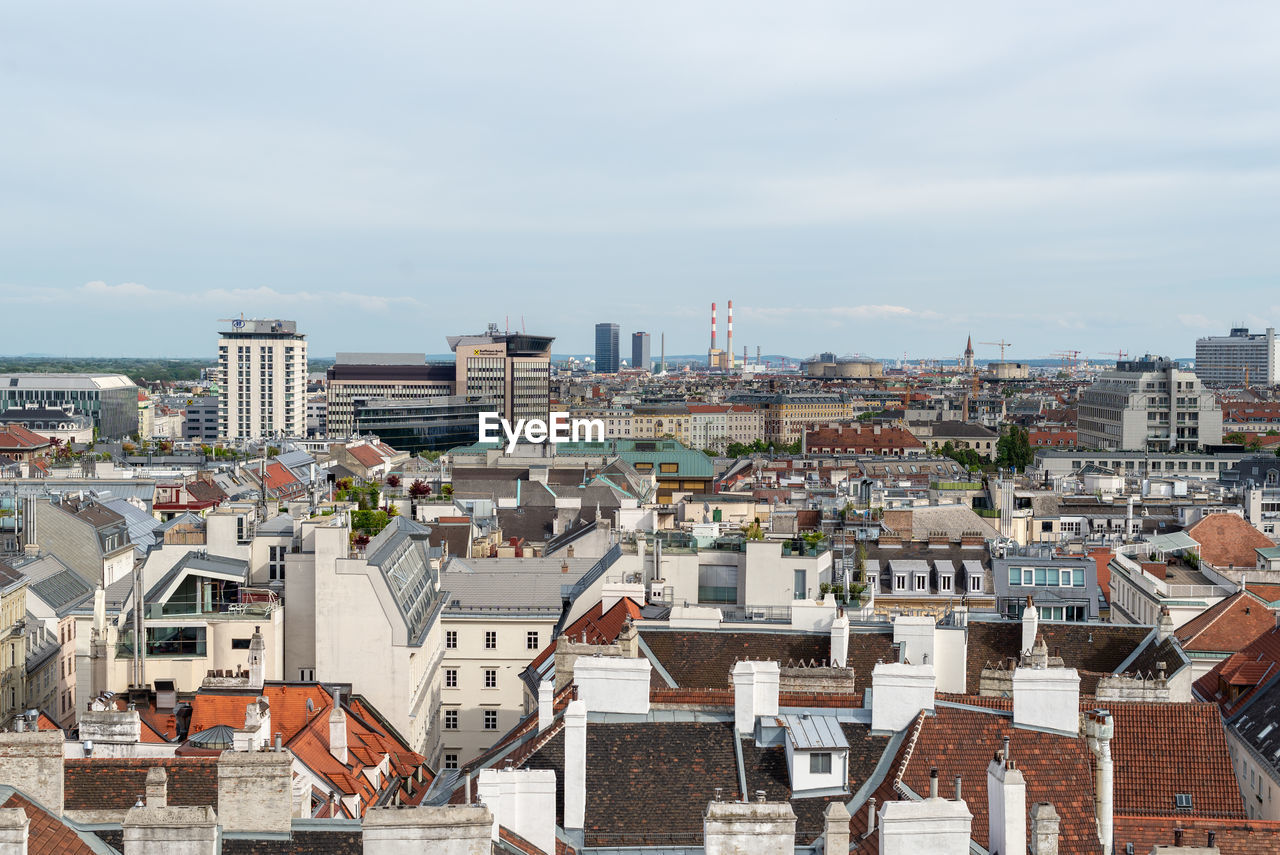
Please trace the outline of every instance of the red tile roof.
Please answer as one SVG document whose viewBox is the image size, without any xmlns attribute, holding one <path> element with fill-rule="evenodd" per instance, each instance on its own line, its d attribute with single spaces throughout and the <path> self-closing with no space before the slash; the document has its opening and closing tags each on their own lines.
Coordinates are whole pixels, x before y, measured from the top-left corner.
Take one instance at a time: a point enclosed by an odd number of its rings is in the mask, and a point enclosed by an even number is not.
<svg viewBox="0 0 1280 855">
<path fill-rule="evenodd" d="M 584 636 L 589 644 L 610 644 L 616 641 L 628 617 L 634 620 L 642 620 L 641 609 L 633 600 L 623 598 L 613 605 L 607 613 L 601 614 L 602 603 L 598 603 L 585 614 L 561 633 L 579 643 Z M 528 667 L 535 669 L 554 654 L 555 642 L 545 648 L 533 659 Z"/>
<path fill-rule="evenodd" d="M 26 851 L 28 855 L 94 855 L 95 850 L 73 830 L 51 814 L 15 792 L 2 804 L 3 808 L 21 808 L 27 815 L 30 823 Z"/>
<path fill-rule="evenodd" d="M 32 431 L 19 423 L 11 423 L 0 427 L 0 448 L 7 449 L 16 449 L 22 451 L 28 451 L 46 447 L 51 444 L 49 439 Z"/>
<path fill-rule="evenodd" d="M 1261 686 L 1263 682 L 1280 673 L 1280 632 L 1273 626 L 1270 630 L 1260 635 L 1239 652 L 1218 663 L 1213 669 L 1199 678 L 1193 685 L 1193 692 L 1198 698 L 1216 703 L 1224 715 L 1229 715 L 1251 697 Z"/>
<path fill-rule="evenodd" d="M 1234 653 L 1242 650 L 1259 637 L 1276 626 L 1276 616 L 1266 608 L 1266 602 L 1251 592 L 1238 592 L 1217 603 L 1179 628 L 1176 634 L 1184 650 L 1212 653 Z"/>
<path fill-rule="evenodd" d="M 357 445 L 347 449 L 355 460 L 366 467 L 375 467 L 383 464 L 385 461 L 384 457 L 374 448 L 368 445 Z"/>
<path fill-rule="evenodd" d="M 1115 815 L 1114 820 L 1114 843 L 1117 852 L 1124 852 L 1127 844 L 1133 843 L 1135 853 L 1150 853 L 1155 845 L 1173 846 L 1174 840 L 1174 828 L 1183 830 L 1182 846 L 1207 846 L 1209 831 L 1214 832 L 1216 845 L 1221 855 L 1270 855 L 1280 851 L 1280 822 L 1275 821 L 1181 817 L 1138 817 Z"/>
<path fill-rule="evenodd" d="M 1271 540 L 1260 531 L 1242 518 L 1233 514 L 1208 514 L 1185 532 L 1200 544 L 1200 558 L 1217 567 L 1243 567 L 1252 568 L 1256 566 L 1256 549 L 1275 546 Z"/>
<path fill-rule="evenodd" d="M 1110 593 L 1110 569 L 1109 564 L 1115 553 L 1109 549 L 1103 548 L 1094 548 L 1088 555 L 1095 560 L 1098 586 L 1109 603 Z"/>
<path fill-rule="evenodd" d="M 860 453 L 873 453 L 901 449 L 924 449 L 924 443 L 905 429 L 890 425 L 837 425 L 832 427 L 821 428 L 805 431 L 805 447 L 811 451 L 829 450 L 838 451 L 854 451 Z"/>
</svg>

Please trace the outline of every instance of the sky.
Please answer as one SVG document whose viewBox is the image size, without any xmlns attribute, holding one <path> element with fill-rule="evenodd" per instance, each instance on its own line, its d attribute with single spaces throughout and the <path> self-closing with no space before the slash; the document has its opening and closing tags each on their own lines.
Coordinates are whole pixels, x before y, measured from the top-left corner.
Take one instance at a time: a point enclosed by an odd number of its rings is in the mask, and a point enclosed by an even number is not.
<svg viewBox="0 0 1280 855">
<path fill-rule="evenodd" d="M 213 356 L 221 317 L 295 318 L 317 357 L 350 350 L 446 352 L 445 335 L 481 331 L 487 323 L 556 336 L 557 353 L 590 352 L 595 322 L 611 321 L 630 332 L 666 333 L 667 353 L 706 352 L 710 302 L 735 301 L 735 346 L 801 357 L 820 350 L 885 357 L 955 357 L 965 342 L 1011 341 L 1006 358 L 1039 358 L 1061 350 L 1192 355 L 1197 336 L 1280 324 L 1280 112 L 1274 108 L 1280 85 L 1280 4 L 1249 2 L 753 2 L 398 2 L 5 3 L 0 20 L 0 354 Z M 978 343 L 978 360 L 998 358 L 1000 348 Z"/>
</svg>

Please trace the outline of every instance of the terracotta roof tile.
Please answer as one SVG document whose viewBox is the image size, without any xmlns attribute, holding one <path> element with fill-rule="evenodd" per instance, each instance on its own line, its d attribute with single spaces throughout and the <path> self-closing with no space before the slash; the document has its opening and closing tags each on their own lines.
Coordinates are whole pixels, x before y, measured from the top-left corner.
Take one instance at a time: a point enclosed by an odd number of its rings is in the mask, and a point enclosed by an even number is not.
<svg viewBox="0 0 1280 855">
<path fill-rule="evenodd" d="M 1260 531 L 1242 518 L 1233 514 L 1209 514 L 1186 530 L 1187 534 L 1201 545 L 1200 558 L 1217 567 L 1237 567 L 1252 568 L 1256 566 L 1255 549 L 1273 547 L 1274 543 Z"/>
<path fill-rule="evenodd" d="M 1221 855 L 1270 855 L 1280 851 L 1280 822 L 1276 821 L 1179 817 L 1138 817 L 1115 815 L 1114 820 L 1114 839 L 1116 852 L 1124 852 L 1127 844 L 1133 844 L 1135 853 L 1150 853 L 1155 845 L 1173 846 L 1174 840 L 1174 828 L 1183 830 L 1182 846 L 1207 846 L 1209 831 L 1214 832 L 1216 845 Z"/>
<path fill-rule="evenodd" d="M 1238 592 L 1214 605 L 1180 627 L 1176 632 L 1184 650 L 1215 653 L 1231 653 L 1241 651 L 1260 636 L 1276 626 L 1276 616 L 1266 608 L 1266 603 L 1253 592 Z"/>
<path fill-rule="evenodd" d="M 3 804 L 3 808 L 21 808 L 27 815 L 30 822 L 26 849 L 27 855 L 94 855 L 94 849 L 76 832 L 52 815 L 22 796 L 14 792 Z"/>
<path fill-rule="evenodd" d="M 1270 630 L 1260 635 L 1239 652 L 1218 663 L 1213 669 L 1199 678 L 1193 685 L 1193 692 L 1200 699 L 1216 703 L 1224 716 L 1228 716 L 1241 707 L 1261 686 L 1265 680 L 1280 672 L 1280 632 L 1273 626 Z"/>
</svg>

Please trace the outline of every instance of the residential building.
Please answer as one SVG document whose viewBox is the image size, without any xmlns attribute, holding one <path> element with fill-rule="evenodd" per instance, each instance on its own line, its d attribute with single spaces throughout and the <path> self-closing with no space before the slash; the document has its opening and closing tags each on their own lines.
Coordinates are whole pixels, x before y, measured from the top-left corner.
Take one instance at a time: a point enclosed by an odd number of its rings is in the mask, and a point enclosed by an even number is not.
<svg viewBox="0 0 1280 855">
<path fill-rule="evenodd" d="M 455 376 L 453 394 L 475 399 L 490 399 L 500 401 L 499 412 L 510 421 L 533 418 L 547 419 L 550 411 L 550 360 L 553 337 L 511 332 L 500 332 L 496 324 L 491 324 L 483 335 L 448 336 L 449 345 L 455 356 Z"/>
<path fill-rule="evenodd" d="M 1205 390 L 1195 372 L 1182 370 L 1176 361 L 1148 354 L 1138 359 L 1122 360 L 1081 393 L 1078 420 L 1078 446 L 1093 449 L 1165 452 L 1193 452 L 1222 442 L 1222 411 L 1213 394 Z"/>
<path fill-rule="evenodd" d="M 909 426 L 912 433 L 921 440 L 930 451 L 939 451 L 949 442 L 954 449 L 971 449 L 987 460 L 995 460 L 999 433 L 985 426 L 970 422 L 950 420 L 935 421 L 912 422 Z"/>
<path fill-rule="evenodd" d="M 26 661 L 27 581 L 20 573 L 6 564 L 0 563 L 0 721 L 7 723 L 17 714 L 24 712 L 27 708 L 26 681 Z"/>
<path fill-rule="evenodd" d="M 52 443 L 48 437 L 36 433 L 21 424 L 0 424 L 0 454 L 12 460 L 29 462 L 49 454 L 52 448 Z"/>
<path fill-rule="evenodd" d="M 440 585 L 449 595 L 440 619 L 444 636 L 441 687 L 442 768 L 452 769 L 483 752 L 518 723 L 524 711 L 524 685 L 519 675 L 555 638 L 567 615 L 584 609 L 582 604 L 566 613 L 565 588 L 574 602 L 600 602 L 604 576 L 622 554 L 616 546 L 600 558 L 452 558 L 442 571 Z M 644 587 L 633 585 L 630 594 L 643 605 Z"/>
<path fill-rule="evenodd" d="M 119 374 L 59 373 L 9 373 L 0 375 L 0 410 L 20 408 L 33 404 L 43 407 L 70 407 L 91 417 L 100 437 L 114 440 L 137 434 L 139 426 L 138 403 L 138 388 L 129 378 Z"/>
<path fill-rule="evenodd" d="M 328 438 L 328 403 L 325 393 L 310 393 L 307 398 L 306 419 L 307 437 L 313 439 Z"/>
<path fill-rule="evenodd" d="M 1203 572 L 1194 558 L 1188 559 L 1200 546 L 1184 532 L 1158 536 L 1146 542 L 1118 547 L 1108 563 L 1110 591 L 1109 599 L 1111 622 L 1154 625 L 1163 612 L 1168 612 L 1175 630 L 1232 594 L 1234 589 L 1223 577 L 1206 568 Z"/>
<path fill-rule="evenodd" d="M 1209 336 L 1198 339 L 1196 343 L 1195 373 L 1203 383 L 1218 385 L 1241 385 L 1262 387 L 1276 385 L 1280 380 L 1277 370 L 1280 353 L 1274 328 L 1267 328 L 1264 334 L 1251 334 L 1247 328 L 1232 328 L 1227 336 Z"/>
<path fill-rule="evenodd" d="M 290 320 L 241 318 L 229 321 L 219 340 L 219 367 L 226 382 L 219 395 L 219 436 L 224 440 L 244 440 L 271 437 L 304 437 L 306 433 L 305 416 L 308 368 L 306 336 L 297 332 L 296 322 Z"/>
<path fill-rule="evenodd" d="M 923 452 L 926 446 L 910 432 L 898 425 L 884 424 L 839 423 L 806 430 L 803 435 L 802 451 L 807 453 L 828 454 L 872 454 L 882 456 L 902 457 Z"/>
<path fill-rule="evenodd" d="M 1098 619 L 1101 599 L 1097 581 L 1097 568 L 1095 560 L 1086 555 L 1066 555 L 1047 545 L 1030 545 L 1003 550 L 994 555 L 991 560 L 997 611 L 1009 618 L 1019 619 L 1029 600 L 1039 610 L 1041 620 L 1064 621 L 1092 621 Z"/>
<path fill-rule="evenodd" d="M 619 325 L 614 323 L 598 323 L 595 327 L 595 372 L 600 373 L 616 373 L 620 366 L 619 341 Z"/>
<path fill-rule="evenodd" d="M 796 394 L 782 393 L 765 399 L 762 403 L 764 411 L 764 437 L 767 442 L 776 445 L 787 445 L 801 441 L 804 431 L 814 424 L 840 422 L 856 416 L 851 400 L 840 394 L 828 393 Z"/>
<path fill-rule="evenodd" d="M 646 332 L 635 332 L 632 336 L 631 367 L 638 370 L 651 371 L 650 341 L 650 335 Z"/>
<path fill-rule="evenodd" d="M 85 413 L 76 410 L 75 405 L 47 406 L 30 403 L 22 407 L 16 407 L 0 412 L 0 425 L 11 424 L 20 425 L 42 436 L 68 444 L 91 444 L 93 440 L 93 420 Z"/>
<path fill-rule="evenodd" d="M 1255 453 L 1244 450 L 1227 452 L 1123 451 L 1078 448 L 1074 451 L 1058 450 L 1036 450 L 1033 462 L 1033 479 L 1047 477 L 1055 480 L 1077 474 L 1086 467 L 1099 467 L 1107 469 L 1121 477 L 1173 477 L 1206 481 L 1214 481 L 1225 477 L 1230 470 L 1238 468 L 1242 460 Z"/>
<path fill-rule="evenodd" d="M 217 395 L 196 397 L 186 404 L 183 427 L 183 438 L 202 443 L 213 443 L 219 439 L 219 399 Z"/>
<path fill-rule="evenodd" d="M 326 371 L 326 432 L 319 435 L 343 438 L 356 434 L 356 399 L 383 399 L 403 401 L 413 401 L 454 395 L 455 365 L 448 363 L 427 363 L 424 353 L 338 353 L 336 363 Z"/>
<path fill-rule="evenodd" d="M 128 576 L 134 567 L 135 555 L 125 518 L 96 501 L 89 499 L 67 497 L 60 499 L 33 500 L 35 529 L 26 536 L 43 551 L 56 555 L 90 584 L 108 586 Z"/>
<path fill-rule="evenodd" d="M 659 439 L 674 439 L 686 445 L 694 445 L 692 426 L 693 419 L 690 407 L 695 406 L 682 403 L 656 403 L 654 404 L 638 404 L 632 408 L 631 427 L 631 435 L 636 438 Z"/>
</svg>

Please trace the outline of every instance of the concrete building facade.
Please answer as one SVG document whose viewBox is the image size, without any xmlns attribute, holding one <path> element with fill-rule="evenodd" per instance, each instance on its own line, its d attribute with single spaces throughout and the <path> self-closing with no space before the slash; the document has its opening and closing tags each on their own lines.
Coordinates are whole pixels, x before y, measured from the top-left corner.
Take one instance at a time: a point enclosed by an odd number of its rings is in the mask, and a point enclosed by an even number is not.
<svg viewBox="0 0 1280 855">
<path fill-rule="evenodd" d="M 306 437 L 307 345 L 305 335 L 297 333 L 295 321 L 271 319 L 232 319 L 220 335 L 218 359 L 225 385 L 219 397 L 219 434 L 222 439 L 241 440 L 275 436 Z"/>
</svg>

